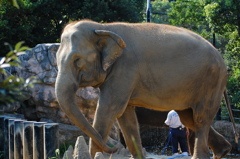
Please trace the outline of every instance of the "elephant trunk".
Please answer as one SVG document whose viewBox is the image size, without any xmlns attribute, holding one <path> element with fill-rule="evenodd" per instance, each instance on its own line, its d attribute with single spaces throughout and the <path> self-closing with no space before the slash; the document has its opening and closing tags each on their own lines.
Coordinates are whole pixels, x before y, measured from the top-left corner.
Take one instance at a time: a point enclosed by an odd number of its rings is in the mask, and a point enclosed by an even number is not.
<svg viewBox="0 0 240 159">
<path fill-rule="evenodd" d="M 90 124 L 79 109 L 75 101 L 75 94 L 78 88 L 78 84 L 73 76 L 65 73 L 60 73 L 60 70 L 56 81 L 55 90 L 57 99 L 61 108 L 66 114 L 70 120 L 92 139 L 102 150 L 108 153 L 113 153 L 117 151 L 117 148 L 111 148 L 107 146 L 100 135 Z"/>
</svg>

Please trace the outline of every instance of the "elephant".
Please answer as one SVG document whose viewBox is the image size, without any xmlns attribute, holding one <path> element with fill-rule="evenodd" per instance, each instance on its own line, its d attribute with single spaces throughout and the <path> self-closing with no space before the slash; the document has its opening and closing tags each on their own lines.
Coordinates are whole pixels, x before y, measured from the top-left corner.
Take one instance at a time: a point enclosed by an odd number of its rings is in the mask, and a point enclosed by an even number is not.
<svg viewBox="0 0 240 159">
<path fill-rule="evenodd" d="M 144 125 L 148 125 L 156 127 L 163 127 L 164 125 L 164 121 L 166 120 L 168 112 L 167 111 L 161 112 L 163 111 L 156 111 L 154 110 L 141 107 L 136 107 L 135 110 L 138 121 L 138 123 Z M 223 158 L 227 153 L 231 151 L 231 144 L 220 134 L 212 127 L 210 127 L 210 129 L 208 141 L 208 146 L 212 149 L 213 153 L 213 158 L 216 159 Z M 193 154 L 194 144 L 195 135 L 193 131 L 190 128 L 190 133 L 187 137 L 189 150 L 191 154 Z M 179 115 L 183 121 L 181 122 L 185 122 L 185 120 L 190 120 L 187 118 L 193 115 L 189 115 L 186 113 L 193 113 L 189 110 L 185 112 L 177 111 Z"/>
<path fill-rule="evenodd" d="M 206 40 L 197 34 L 187 29 L 169 25 L 150 23 L 125 23 L 121 22 L 109 23 L 99 23 L 89 20 L 74 21 L 65 26 L 61 35 L 61 43 L 56 55 L 58 73 L 55 85 L 56 96 L 60 106 L 72 122 L 90 137 L 89 146 L 89 150 L 92 156 L 97 152 L 104 152 L 112 153 L 116 151 L 116 147 L 109 147 L 106 143 L 107 137 L 115 119 L 117 119 L 124 137 L 127 146 L 133 158 L 145 158 L 142 151 L 141 141 L 138 128 L 137 118 L 135 112 L 135 106 L 147 108 L 159 111 L 166 111 L 175 110 L 180 112 L 180 118 L 184 125 L 195 131 L 194 143 L 194 147 L 192 159 L 202 158 L 200 159 L 210 158 L 208 146 L 208 134 L 212 133 L 211 124 L 219 108 L 222 96 L 226 88 L 227 76 L 227 68 L 219 52 Z M 75 93 L 79 87 L 87 87 L 85 86 L 99 87 L 100 93 L 96 111 L 94 118 L 93 125 L 89 124 L 77 106 L 75 100 Z"/>
</svg>

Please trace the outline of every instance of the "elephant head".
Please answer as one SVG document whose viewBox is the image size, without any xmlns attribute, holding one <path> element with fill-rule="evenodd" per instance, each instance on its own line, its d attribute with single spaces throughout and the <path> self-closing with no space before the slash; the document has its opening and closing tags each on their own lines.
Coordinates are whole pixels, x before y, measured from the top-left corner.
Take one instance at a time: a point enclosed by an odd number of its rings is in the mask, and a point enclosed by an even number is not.
<svg viewBox="0 0 240 159">
<path fill-rule="evenodd" d="M 106 152 L 113 152 L 117 149 L 106 146 L 102 138 L 99 134 L 88 122 L 77 106 L 75 100 L 75 94 L 78 88 L 81 87 L 90 86 L 97 87 L 103 83 L 111 65 L 119 58 L 123 51 L 126 45 L 121 37 L 115 33 L 110 31 L 104 30 L 104 26 L 97 23 L 93 23 L 96 25 L 89 25 L 87 21 L 83 21 L 79 22 L 74 22 L 67 25 L 63 31 L 61 38 L 61 44 L 56 56 L 57 60 L 58 72 L 55 89 L 58 102 L 60 106 L 73 123 L 77 126 L 90 137 L 91 137 L 94 142 Z"/>
</svg>

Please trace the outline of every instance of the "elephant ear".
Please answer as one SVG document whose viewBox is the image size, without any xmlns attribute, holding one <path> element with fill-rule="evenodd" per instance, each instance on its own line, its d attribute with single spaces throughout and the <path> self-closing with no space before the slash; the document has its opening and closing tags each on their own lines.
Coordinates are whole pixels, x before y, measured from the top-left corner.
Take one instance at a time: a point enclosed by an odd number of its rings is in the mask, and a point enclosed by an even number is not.
<svg viewBox="0 0 240 159">
<path fill-rule="evenodd" d="M 100 36 L 100 40 L 99 40 L 98 44 L 102 49 L 102 66 L 104 71 L 106 71 L 116 60 L 122 53 L 123 49 L 127 46 L 126 45 L 122 38 L 117 34 L 113 32 L 105 30 L 95 30 L 95 33 Z"/>
</svg>

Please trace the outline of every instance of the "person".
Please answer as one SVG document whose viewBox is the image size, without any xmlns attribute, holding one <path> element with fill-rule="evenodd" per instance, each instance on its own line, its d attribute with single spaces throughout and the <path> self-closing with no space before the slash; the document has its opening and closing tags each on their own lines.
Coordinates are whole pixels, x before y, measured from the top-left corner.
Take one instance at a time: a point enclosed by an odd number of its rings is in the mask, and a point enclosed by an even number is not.
<svg viewBox="0 0 240 159">
<path fill-rule="evenodd" d="M 179 155 L 178 150 L 178 144 L 179 144 L 181 149 L 182 155 L 184 155 L 188 156 L 187 136 L 187 135 L 189 132 L 189 130 L 182 124 L 178 115 L 176 111 L 172 110 L 168 113 L 167 118 L 165 121 L 165 124 L 170 127 L 170 133 L 171 137 L 172 149 L 173 156 Z"/>
</svg>

